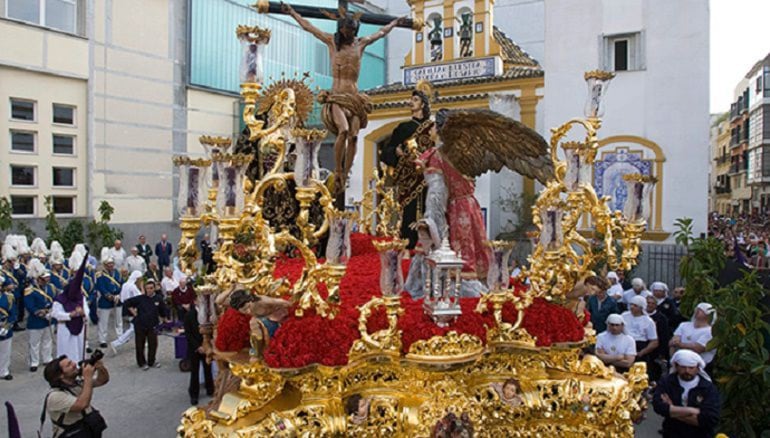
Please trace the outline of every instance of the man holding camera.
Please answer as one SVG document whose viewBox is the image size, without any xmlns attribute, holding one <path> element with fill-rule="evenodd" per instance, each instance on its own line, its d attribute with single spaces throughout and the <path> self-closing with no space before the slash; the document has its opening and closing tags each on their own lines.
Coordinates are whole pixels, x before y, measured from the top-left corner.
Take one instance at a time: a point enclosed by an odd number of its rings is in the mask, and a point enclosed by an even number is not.
<svg viewBox="0 0 770 438">
<path fill-rule="evenodd" d="M 53 360 L 45 367 L 44 376 L 52 389 L 46 397 L 44 404 L 44 412 L 41 416 L 41 429 L 44 422 L 46 413 L 50 416 L 53 424 L 53 437 L 101 437 L 103 432 L 107 427 L 106 422 L 99 412 L 90 405 L 94 388 L 106 384 L 109 380 L 109 373 L 101 361 L 102 355 L 98 349 L 89 360 L 83 362 L 81 368 L 73 361 L 65 356 L 61 356 Z"/>
</svg>

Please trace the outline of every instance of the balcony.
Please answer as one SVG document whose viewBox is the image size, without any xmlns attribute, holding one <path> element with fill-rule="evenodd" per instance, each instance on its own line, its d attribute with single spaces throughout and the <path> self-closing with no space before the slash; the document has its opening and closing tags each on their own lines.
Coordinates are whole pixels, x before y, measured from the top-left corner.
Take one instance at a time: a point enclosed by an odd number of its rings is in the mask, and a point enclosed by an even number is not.
<svg viewBox="0 0 770 438">
<path fill-rule="evenodd" d="M 731 193 L 731 189 L 728 187 L 719 185 L 715 185 L 714 188 L 715 193 L 718 195 Z"/>
</svg>

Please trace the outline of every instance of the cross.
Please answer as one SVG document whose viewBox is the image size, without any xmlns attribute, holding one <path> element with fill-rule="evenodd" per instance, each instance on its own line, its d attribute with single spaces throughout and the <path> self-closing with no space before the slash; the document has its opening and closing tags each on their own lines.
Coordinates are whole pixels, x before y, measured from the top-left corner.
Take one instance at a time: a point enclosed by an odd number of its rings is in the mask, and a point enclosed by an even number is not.
<svg viewBox="0 0 770 438">
<path fill-rule="evenodd" d="M 329 19 L 329 14 L 335 15 L 339 10 L 328 8 L 322 8 L 310 6 L 298 6 L 291 5 L 299 14 L 306 18 Z M 376 25 L 385 25 L 389 23 L 397 17 L 383 14 L 365 13 L 359 17 L 359 22 Z M 253 6 L 261 13 L 281 14 L 286 15 L 281 6 L 281 2 L 260 0 Z M 414 19 L 407 19 L 402 23 L 396 26 L 398 27 L 421 30 L 422 26 L 420 23 L 415 24 Z M 348 10 L 349 0 L 338 0 L 338 7 Z M 360 3 L 356 0 L 351 0 L 355 3 Z"/>
<path fill-rule="evenodd" d="M 361 66 L 361 60 L 366 46 L 384 37 L 396 27 L 409 28 L 422 28 L 421 23 L 414 20 L 378 14 L 367 14 L 359 12 L 351 15 L 347 10 L 349 0 L 338 0 L 339 10 L 304 6 L 296 6 L 265 0 L 259 0 L 255 7 L 261 13 L 288 14 L 298 23 L 300 27 L 328 46 L 333 82 L 331 89 L 319 93 L 318 101 L 323 104 L 322 119 L 327 129 L 335 135 L 335 185 L 335 207 L 343 211 L 345 207 L 345 190 L 347 179 L 355 157 L 359 130 L 367 125 L 367 116 L 372 107 L 370 99 L 358 90 L 357 84 Z M 333 19 L 337 21 L 337 32 L 333 34 L 322 31 L 307 20 L 307 18 Z M 382 26 L 379 30 L 369 35 L 360 38 L 356 35 L 361 22 Z"/>
</svg>

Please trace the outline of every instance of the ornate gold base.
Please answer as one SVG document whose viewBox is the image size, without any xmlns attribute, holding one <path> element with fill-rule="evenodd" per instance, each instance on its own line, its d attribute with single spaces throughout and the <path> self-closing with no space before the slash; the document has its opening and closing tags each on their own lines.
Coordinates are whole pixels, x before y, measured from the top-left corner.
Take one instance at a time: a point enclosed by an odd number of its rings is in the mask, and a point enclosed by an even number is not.
<svg viewBox="0 0 770 438">
<path fill-rule="evenodd" d="M 312 366 L 298 370 L 277 370 L 254 364 L 231 362 L 230 370 L 241 379 L 240 389 L 226 394 L 212 415 L 206 416 L 200 408 L 185 411 L 179 431 L 182 436 L 294 437 L 361 436 L 428 437 L 437 423 L 449 413 L 468 418 L 477 437 L 520 436 L 633 436 L 632 419 L 638 417 L 646 405 L 641 394 L 648 383 L 644 364 L 636 364 L 625 377 L 604 366 L 594 355 L 579 359 L 579 348 L 533 350 L 518 349 L 502 352 L 486 352 L 469 356 L 458 362 L 413 360 L 382 357 L 359 361 L 343 367 Z M 519 381 L 521 405 L 506 403 L 501 397 L 499 386 L 512 377 Z M 358 406 L 366 406 L 367 415 L 347 415 L 350 398 L 363 399 L 351 409 L 358 411 Z"/>
</svg>

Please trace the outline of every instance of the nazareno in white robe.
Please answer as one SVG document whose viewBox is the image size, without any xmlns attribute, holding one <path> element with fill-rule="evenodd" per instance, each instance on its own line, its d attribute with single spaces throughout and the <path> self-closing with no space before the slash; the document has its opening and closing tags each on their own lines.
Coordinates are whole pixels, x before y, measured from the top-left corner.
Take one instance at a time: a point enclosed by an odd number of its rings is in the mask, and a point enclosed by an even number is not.
<svg viewBox="0 0 770 438">
<path fill-rule="evenodd" d="M 84 319 L 83 328 L 78 336 L 72 335 L 65 323 L 70 320 L 69 313 L 65 311 L 62 304 L 56 301 L 54 301 L 50 316 L 58 322 L 57 333 L 57 341 L 56 345 L 57 351 L 57 356 L 65 355 L 70 359 L 77 363 L 83 360 L 85 351 L 84 339 L 88 324 L 87 317 L 89 314 L 87 300 L 83 299 L 83 309 L 86 320 Z"/>
</svg>

